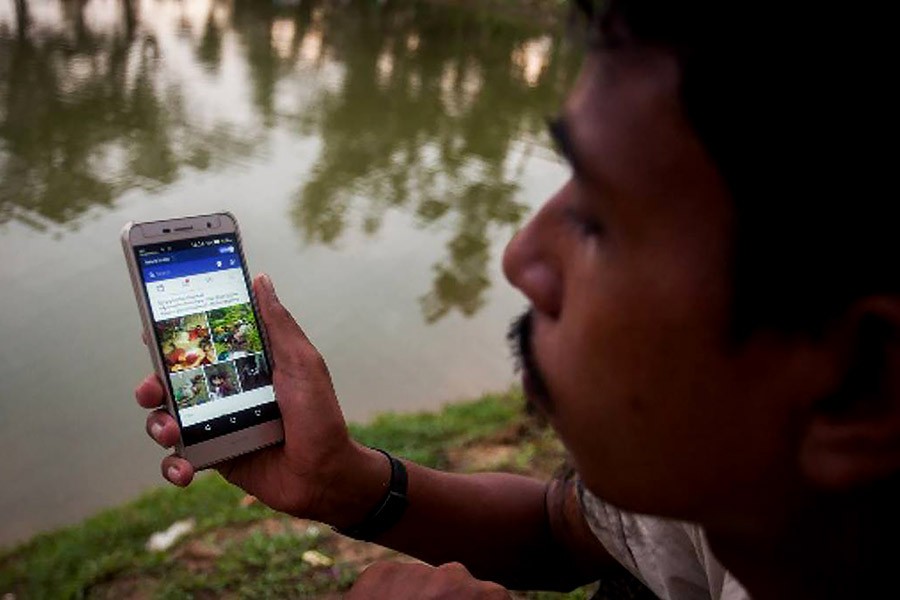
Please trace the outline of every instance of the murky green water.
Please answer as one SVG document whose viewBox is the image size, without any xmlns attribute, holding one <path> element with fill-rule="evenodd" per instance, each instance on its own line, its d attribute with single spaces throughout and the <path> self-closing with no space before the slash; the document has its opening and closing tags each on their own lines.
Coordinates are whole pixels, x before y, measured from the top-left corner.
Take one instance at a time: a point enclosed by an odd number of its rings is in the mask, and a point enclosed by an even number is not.
<svg viewBox="0 0 900 600">
<path fill-rule="evenodd" d="M 6 459 L 0 465 L 0 545 L 124 500 L 156 482 L 159 451 L 144 437 L 142 412 L 134 405 L 131 389 L 151 365 L 139 338 L 139 321 L 117 239 L 123 222 L 230 209 L 241 220 L 250 268 L 271 273 L 281 296 L 328 359 L 346 416 L 359 421 L 379 411 L 421 409 L 509 385 L 513 378 L 503 337 L 508 322 L 525 303 L 503 280 L 499 267 L 502 247 L 522 220 L 565 179 L 566 171 L 549 148 L 542 120 L 557 107 L 578 60 L 551 35 L 424 4 L 367 1 L 279 6 L 264 2 L 146 0 L 26 1 L 27 13 L 16 12 L 16 0 L 0 0 L 0 341 L 0 434 Z"/>
</svg>

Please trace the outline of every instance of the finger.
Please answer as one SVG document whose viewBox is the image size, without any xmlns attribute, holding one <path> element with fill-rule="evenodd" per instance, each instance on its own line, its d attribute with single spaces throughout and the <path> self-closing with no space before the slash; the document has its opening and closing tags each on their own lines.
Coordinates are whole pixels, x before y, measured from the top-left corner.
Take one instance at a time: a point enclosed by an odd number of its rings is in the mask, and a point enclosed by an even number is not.
<svg viewBox="0 0 900 600">
<path fill-rule="evenodd" d="M 242 457 L 235 458 L 220 462 L 213 467 L 222 477 L 224 479 L 240 487 L 241 486 L 231 479 L 231 477 L 235 471 L 238 464 Z"/>
<path fill-rule="evenodd" d="M 461 563 L 457 561 L 446 563 L 439 566 L 438 570 L 446 571 L 457 574 L 470 575 L 470 573 L 466 567 Z"/>
<path fill-rule="evenodd" d="M 389 593 L 396 578 L 397 564 L 385 561 L 373 563 L 362 572 L 346 597 L 346 600 L 355 600 L 373 598 L 390 597 Z"/>
<path fill-rule="evenodd" d="M 272 376 L 278 402 L 286 428 L 305 422 L 311 411 L 315 412 L 319 423 L 342 423 L 343 418 L 336 401 L 325 361 L 284 306 L 278 300 L 270 278 L 266 275 L 261 275 L 254 280 L 255 293 L 262 318 L 265 324 L 273 360 Z"/>
<path fill-rule="evenodd" d="M 382 577 L 393 574 L 398 568 L 398 563 L 390 561 L 384 560 L 374 562 L 365 568 L 361 575 L 366 576 L 370 578 L 375 577 Z"/>
<path fill-rule="evenodd" d="M 164 448 L 169 448 L 175 445 L 179 440 L 180 436 L 177 423 L 173 417 L 164 409 L 157 409 L 149 414 L 147 418 L 146 427 L 148 435 Z"/>
<path fill-rule="evenodd" d="M 190 484 L 194 475 L 194 468 L 186 459 L 173 455 L 164 458 L 161 464 L 161 468 L 163 477 L 172 483 L 180 487 L 184 487 Z"/>
<path fill-rule="evenodd" d="M 431 583 L 439 585 L 431 590 L 436 597 L 442 591 L 450 589 L 470 589 L 473 595 L 477 592 L 479 598 L 490 599 L 510 599 L 509 592 L 499 584 L 474 578 L 468 569 L 461 562 L 452 562 L 440 565 L 436 571 L 446 573 L 446 578 L 432 578 Z M 430 590 L 427 585 L 425 590 Z"/>
<path fill-rule="evenodd" d="M 151 374 L 140 383 L 135 390 L 135 396 L 138 404 L 145 408 L 155 408 L 165 404 L 165 390 L 158 378 L 155 374 Z"/>
<path fill-rule="evenodd" d="M 149 337 L 147 332 L 144 328 L 141 333 L 141 339 L 144 345 L 147 346 L 149 345 Z"/>
</svg>

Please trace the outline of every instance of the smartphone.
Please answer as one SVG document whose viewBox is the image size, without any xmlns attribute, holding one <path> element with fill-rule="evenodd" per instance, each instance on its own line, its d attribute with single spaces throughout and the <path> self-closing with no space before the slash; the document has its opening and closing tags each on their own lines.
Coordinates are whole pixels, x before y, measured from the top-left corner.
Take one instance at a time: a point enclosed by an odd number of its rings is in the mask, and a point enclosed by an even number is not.
<svg viewBox="0 0 900 600">
<path fill-rule="evenodd" d="M 272 360 L 252 290 L 237 223 L 231 214 L 223 213 L 124 225 L 121 238 L 147 341 L 155 368 L 167 390 L 167 408 L 179 424 L 181 436 L 176 451 L 198 469 L 283 441 L 283 428 L 271 378 Z"/>
</svg>

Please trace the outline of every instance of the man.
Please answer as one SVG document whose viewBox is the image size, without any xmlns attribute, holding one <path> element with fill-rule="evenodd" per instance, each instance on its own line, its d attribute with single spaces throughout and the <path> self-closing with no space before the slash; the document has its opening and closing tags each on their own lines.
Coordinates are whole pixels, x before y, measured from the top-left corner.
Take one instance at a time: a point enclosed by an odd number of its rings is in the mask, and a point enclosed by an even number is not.
<svg viewBox="0 0 900 600">
<path fill-rule="evenodd" d="M 363 574 L 349 597 L 420 598 L 507 597 L 502 587 L 568 589 L 595 579 L 620 562 L 663 598 L 742 598 L 867 597 L 891 582 L 900 468 L 900 280 L 889 260 L 898 254 L 886 207 L 855 162 L 867 147 L 847 143 L 841 123 L 863 123 L 868 115 L 838 101 L 834 73 L 852 90 L 852 72 L 840 69 L 856 46 L 839 42 L 834 30 L 799 9 L 736 6 L 732 3 L 613 0 L 591 23 L 593 39 L 582 73 L 551 130 L 573 168 L 572 178 L 511 241 L 504 257 L 505 274 L 532 304 L 518 328 L 526 393 L 544 411 L 570 452 L 579 477 L 575 483 L 543 482 L 502 474 L 455 475 L 406 464 L 408 507 L 376 514 L 396 464 L 350 440 L 323 360 L 276 297 L 266 275 L 254 283 L 278 368 L 272 373 L 287 432 L 285 445 L 235 460 L 219 468 L 226 478 L 276 509 L 348 529 L 436 565 L 376 565 Z M 173 446 L 179 434 L 172 418 L 159 409 L 148 417 L 148 432 L 162 446 Z M 172 456 L 163 460 L 163 475 L 177 485 L 188 485 L 194 473 L 186 461 Z M 163 389 L 152 375 L 137 388 L 138 402 L 149 409 L 163 404 Z"/>
</svg>

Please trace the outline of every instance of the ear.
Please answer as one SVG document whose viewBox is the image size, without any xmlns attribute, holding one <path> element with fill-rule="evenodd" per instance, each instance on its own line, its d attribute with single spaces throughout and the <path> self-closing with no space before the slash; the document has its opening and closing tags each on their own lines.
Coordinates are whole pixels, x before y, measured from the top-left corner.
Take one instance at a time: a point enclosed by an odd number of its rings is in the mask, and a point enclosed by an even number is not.
<svg viewBox="0 0 900 600">
<path fill-rule="evenodd" d="M 878 296 L 859 301 L 845 315 L 839 328 L 843 333 L 839 337 L 846 346 L 845 372 L 840 388 L 832 395 L 813 406 L 801 441 L 800 464 L 804 476 L 817 489 L 848 490 L 900 473 L 900 297 Z"/>
</svg>

